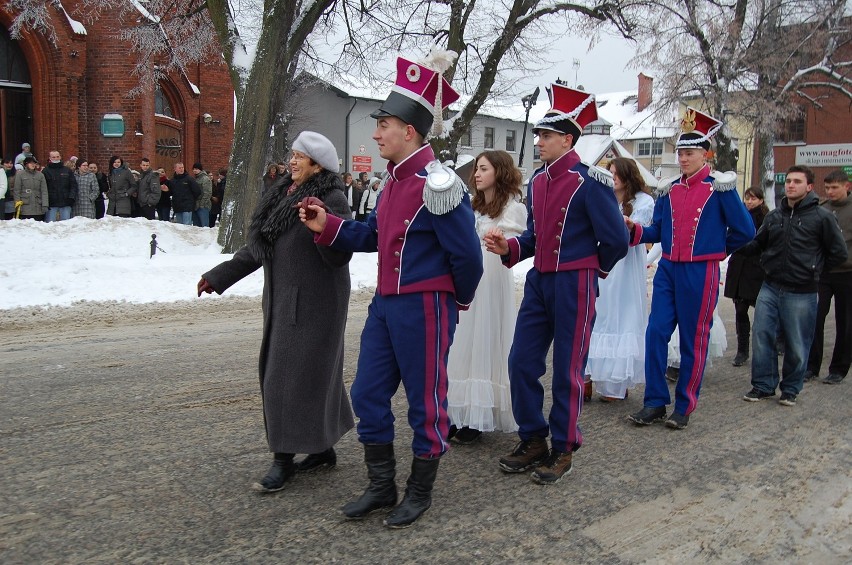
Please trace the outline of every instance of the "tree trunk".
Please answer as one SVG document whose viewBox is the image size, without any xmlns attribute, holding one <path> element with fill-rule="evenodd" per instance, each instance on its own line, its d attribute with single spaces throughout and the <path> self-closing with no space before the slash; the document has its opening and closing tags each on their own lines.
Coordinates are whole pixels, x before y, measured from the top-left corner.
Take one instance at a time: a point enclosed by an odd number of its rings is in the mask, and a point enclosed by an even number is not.
<svg viewBox="0 0 852 565">
<path fill-rule="evenodd" d="M 716 154 L 716 169 L 719 171 L 737 171 L 737 154 L 732 146 L 731 139 L 720 130 L 716 136 L 717 151 Z"/>
<path fill-rule="evenodd" d="M 760 134 L 758 138 L 758 161 L 761 165 L 759 170 L 760 176 L 760 185 L 764 189 L 765 203 L 770 210 L 776 208 L 775 175 L 774 146 L 775 134 L 771 132 Z"/>
</svg>

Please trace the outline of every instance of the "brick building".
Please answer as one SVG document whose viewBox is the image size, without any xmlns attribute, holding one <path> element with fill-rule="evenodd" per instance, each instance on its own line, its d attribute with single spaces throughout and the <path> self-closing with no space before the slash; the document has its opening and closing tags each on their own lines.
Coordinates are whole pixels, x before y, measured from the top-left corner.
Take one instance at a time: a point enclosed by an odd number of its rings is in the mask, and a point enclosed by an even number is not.
<svg viewBox="0 0 852 565">
<path fill-rule="evenodd" d="M 55 44 L 42 34 L 25 32 L 19 40 L 12 39 L 8 33 L 13 15 L 0 9 L 0 154 L 15 157 L 24 141 L 30 142 L 37 158 L 44 163 L 50 150 L 58 149 L 65 158 L 76 155 L 99 163 L 104 170 L 110 155 L 118 155 L 134 166 L 146 155 L 156 167 L 162 166 L 170 173 L 174 162 L 193 163 L 200 160 L 208 171 L 227 166 L 233 137 L 233 92 L 225 64 L 217 62 L 189 66 L 180 73 L 171 73 L 153 89 L 132 98 L 128 93 L 139 83 L 132 74 L 133 64 L 130 46 L 116 38 L 120 29 L 134 25 L 146 16 L 141 13 L 128 13 L 122 18 L 112 15 L 84 25 L 70 17 L 78 0 L 65 0 L 51 4 L 51 16 L 56 35 Z"/>
</svg>

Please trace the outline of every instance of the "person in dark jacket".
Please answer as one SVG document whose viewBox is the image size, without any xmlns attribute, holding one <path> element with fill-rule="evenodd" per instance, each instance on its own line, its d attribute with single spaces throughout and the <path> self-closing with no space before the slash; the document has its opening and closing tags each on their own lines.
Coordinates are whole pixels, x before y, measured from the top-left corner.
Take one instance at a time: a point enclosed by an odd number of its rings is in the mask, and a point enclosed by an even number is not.
<svg viewBox="0 0 852 565">
<path fill-rule="evenodd" d="M 50 205 L 44 217 L 45 222 L 51 222 L 57 220 L 67 220 L 71 218 L 72 210 L 78 191 L 77 179 L 72 170 L 63 165 L 60 152 L 52 149 L 49 153 L 50 162 L 42 171 L 47 183 Z"/>
<path fill-rule="evenodd" d="M 171 221 L 171 198 L 168 179 L 163 168 L 158 168 L 157 173 L 159 178 L 160 190 L 160 197 L 156 209 L 158 221 Z"/>
<path fill-rule="evenodd" d="M 95 219 L 102 219 L 105 215 L 106 208 L 105 199 L 105 195 L 108 191 L 109 188 L 107 179 L 105 174 L 99 170 L 97 163 L 91 162 L 89 164 L 89 171 L 94 174 L 98 184 L 99 193 L 95 201 Z"/>
<path fill-rule="evenodd" d="M 749 357 L 750 343 L 750 324 L 748 309 L 755 306 L 758 294 L 764 278 L 764 273 L 757 257 L 745 255 L 736 251 L 729 259 L 724 290 L 724 296 L 733 299 L 736 315 L 737 353 L 732 362 L 733 366 L 739 367 L 745 364 Z M 744 192 L 744 202 L 752 219 L 756 230 L 760 228 L 766 215 L 769 211 L 764 201 L 764 191 L 759 187 L 751 187 Z"/>
<path fill-rule="evenodd" d="M 132 201 L 133 195 L 137 190 L 136 183 L 131 172 L 125 166 L 122 158 L 114 156 L 109 159 L 109 171 L 107 179 L 109 188 L 107 194 L 108 200 L 107 215 L 123 217 L 131 217 L 133 209 Z"/>
<path fill-rule="evenodd" d="M 753 403 L 774 396 L 779 383 L 778 364 L 775 343 L 779 325 L 785 336 L 784 360 L 780 382 L 781 396 L 778 403 L 787 406 L 794 406 L 803 387 L 804 377 L 816 322 L 820 274 L 844 263 L 848 257 L 846 245 L 836 219 L 829 211 L 819 206 L 818 198 L 813 192 L 814 173 L 809 167 L 795 165 L 788 170 L 785 183 L 785 195 L 779 207 L 768 214 L 753 241 L 742 249 L 748 255 L 760 253 L 760 263 L 766 274 L 757 299 L 753 329 L 752 388 L 743 398 Z"/>
<path fill-rule="evenodd" d="M 198 294 L 215 291 L 220 294 L 241 279 L 262 267 L 264 272 L 263 307 L 264 322 L 259 367 L 265 427 L 269 449 L 274 453 L 274 462 L 266 476 L 251 487 L 259 493 L 280 491 L 296 472 L 336 464 L 335 444 L 355 423 L 343 380 L 344 339 L 351 285 L 348 266 L 352 253 L 317 245 L 311 232 L 300 225 L 298 209 L 294 205 L 309 197 L 321 199 L 331 212 L 339 217 L 349 217 L 351 212 L 342 191 L 343 185 L 337 174 L 338 160 L 335 148 L 327 138 L 314 132 L 302 132 L 292 143 L 291 174 L 283 174 L 284 183 L 279 187 L 271 186 L 260 199 L 249 227 L 246 245 L 230 259 L 204 274 L 198 286 Z M 297 464 L 294 460 L 295 453 L 310 454 Z"/>
<path fill-rule="evenodd" d="M 137 199 L 139 207 L 139 215 L 149 220 L 154 220 L 156 207 L 159 202 L 161 193 L 159 175 L 152 167 L 148 158 L 143 158 L 140 163 L 140 177 L 138 182 Z"/>
<path fill-rule="evenodd" d="M 12 193 L 12 189 L 14 185 L 14 178 L 17 171 L 11 158 L 3 158 L 2 165 L 6 176 L 7 184 L 7 188 L 4 199 L 0 203 L 0 219 L 6 220 L 10 220 L 14 218 L 15 206 L 15 201 Z"/>
<path fill-rule="evenodd" d="M 171 194 L 171 203 L 174 213 L 174 217 L 173 221 L 185 225 L 192 225 L 192 214 L 195 209 L 196 201 L 201 194 L 201 188 L 193 177 L 186 172 L 184 163 L 179 163 L 174 164 L 174 176 L 169 182 L 169 191 Z"/>
<path fill-rule="evenodd" d="M 214 184 L 211 199 L 210 220 L 209 225 L 211 228 L 215 226 L 221 214 L 221 208 L 224 196 L 226 185 L 227 169 L 223 168 L 218 171 L 217 182 Z"/>
</svg>

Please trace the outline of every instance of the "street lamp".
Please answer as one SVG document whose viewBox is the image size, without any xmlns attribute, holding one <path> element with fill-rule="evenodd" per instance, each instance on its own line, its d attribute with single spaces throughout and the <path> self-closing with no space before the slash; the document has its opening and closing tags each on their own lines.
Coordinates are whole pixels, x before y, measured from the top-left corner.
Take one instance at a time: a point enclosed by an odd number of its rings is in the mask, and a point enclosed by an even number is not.
<svg viewBox="0 0 852 565">
<path fill-rule="evenodd" d="M 529 119 L 529 114 L 531 109 L 536 103 L 540 92 L 540 88 L 536 87 L 535 91 L 531 94 L 522 97 L 521 101 L 526 112 L 524 127 L 521 142 L 521 147 L 519 157 L 519 168 L 523 166 L 523 162 L 527 128 Z"/>
</svg>

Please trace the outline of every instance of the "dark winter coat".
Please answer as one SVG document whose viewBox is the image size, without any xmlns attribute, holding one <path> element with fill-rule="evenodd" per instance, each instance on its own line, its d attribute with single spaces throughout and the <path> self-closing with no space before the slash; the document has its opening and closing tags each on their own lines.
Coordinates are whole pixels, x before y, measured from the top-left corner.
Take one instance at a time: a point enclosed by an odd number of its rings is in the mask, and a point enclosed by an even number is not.
<svg viewBox="0 0 852 565">
<path fill-rule="evenodd" d="M 18 171 L 14 178 L 13 196 L 16 201 L 22 201 L 23 203 L 19 213 L 23 216 L 33 216 L 42 215 L 47 212 L 49 205 L 49 197 L 47 184 L 44 175 L 39 171 L 31 171 L 26 168 L 24 170 Z"/>
<path fill-rule="evenodd" d="M 806 293 L 817 292 L 817 284 L 823 268 L 830 270 L 846 261 L 848 253 L 841 231 L 834 216 L 819 205 L 816 195 L 811 191 L 793 209 L 789 206 L 787 196 L 782 199 L 781 206 L 768 214 L 753 241 L 742 249 L 748 255 L 760 254 L 760 263 L 766 274 L 765 282 L 781 290 Z"/>
<path fill-rule="evenodd" d="M 248 243 L 229 260 L 202 275 L 219 294 L 262 266 L 264 271 L 263 308 L 263 333 L 259 361 L 259 373 L 269 451 L 289 453 L 318 453 L 334 445 L 355 424 L 343 380 L 344 333 L 350 294 L 349 262 L 351 254 L 315 244 L 312 232 L 302 225 L 292 205 L 306 196 L 318 196 L 340 218 L 350 218 L 351 212 L 342 191 L 342 182 L 337 175 L 325 170 L 316 174 L 291 194 L 287 194 L 292 182 L 287 174 L 284 186 L 269 189 L 262 197 L 249 228 Z"/>
<path fill-rule="evenodd" d="M 108 215 L 114 215 L 129 216 L 132 211 L 131 195 L 136 191 L 136 183 L 131 172 L 123 166 L 116 169 L 114 167 L 107 178 L 109 187 L 107 195 L 109 202 L 107 212 Z"/>
<path fill-rule="evenodd" d="M 62 207 L 73 206 L 78 194 L 78 187 L 76 177 L 72 171 L 61 163 L 54 163 L 50 162 L 42 171 L 47 182 L 50 205 L 52 207 Z"/>
<path fill-rule="evenodd" d="M 748 256 L 740 252 L 736 252 L 731 255 L 728 264 L 724 292 L 724 297 L 735 299 L 747 300 L 753 303 L 757 301 L 757 296 L 764 279 L 764 271 L 760 265 L 759 256 Z M 765 215 L 761 207 L 758 206 L 749 211 L 756 230 L 760 228 L 764 220 Z"/>
<path fill-rule="evenodd" d="M 196 210 L 196 200 L 201 194 L 201 189 L 197 182 L 190 174 L 186 172 L 180 175 L 175 174 L 168 184 L 171 197 L 171 204 L 172 208 L 175 213 L 192 212 Z"/>
<path fill-rule="evenodd" d="M 156 206 L 159 202 L 161 193 L 160 184 L 159 173 L 150 168 L 148 171 L 142 173 L 138 182 L 137 201 L 140 206 Z"/>
</svg>

